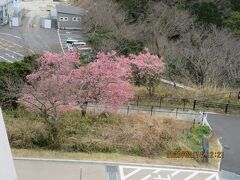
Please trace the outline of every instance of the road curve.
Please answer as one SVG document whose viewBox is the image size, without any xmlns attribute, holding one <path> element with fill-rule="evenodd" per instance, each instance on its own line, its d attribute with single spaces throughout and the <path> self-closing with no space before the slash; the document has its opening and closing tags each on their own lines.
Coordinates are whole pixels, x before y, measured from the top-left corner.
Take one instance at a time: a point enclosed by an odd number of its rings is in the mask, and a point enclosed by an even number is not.
<svg viewBox="0 0 240 180">
<path fill-rule="evenodd" d="M 208 122 L 215 132 L 219 140 L 223 147 L 224 154 L 224 158 L 223 158 L 220 166 L 220 170 L 227 171 L 240 175 L 240 118 L 239 116 L 235 116 L 216 114 L 208 114 Z"/>
</svg>

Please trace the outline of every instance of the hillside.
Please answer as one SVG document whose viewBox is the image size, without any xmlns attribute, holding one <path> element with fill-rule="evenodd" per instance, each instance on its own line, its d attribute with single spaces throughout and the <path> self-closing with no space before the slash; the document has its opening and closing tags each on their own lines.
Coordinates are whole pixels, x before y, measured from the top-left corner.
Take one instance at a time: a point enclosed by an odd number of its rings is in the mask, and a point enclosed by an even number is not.
<svg viewBox="0 0 240 180">
<path fill-rule="evenodd" d="M 80 0 L 74 2 L 79 6 L 83 6 L 88 9 L 88 13 L 84 20 L 85 32 L 90 43 L 96 51 L 104 51 L 115 50 L 120 54 L 126 55 L 139 52 L 147 47 L 151 52 L 163 57 L 167 63 L 167 67 L 164 76 L 171 80 L 198 85 L 206 85 L 227 86 L 235 88 L 239 87 L 240 77 L 239 79 L 240 57 L 239 52 L 240 44 L 238 35 L 240 18 L 239 14 L 240 6 L 239 8 L 240 0 L 234 0 L 225 1 L 221 0 L 206 1 L 180 0 L 171 1 L 165 0 L 100 0 L 96 1 L 92 0 L 86 1 Z"/>
</svg>

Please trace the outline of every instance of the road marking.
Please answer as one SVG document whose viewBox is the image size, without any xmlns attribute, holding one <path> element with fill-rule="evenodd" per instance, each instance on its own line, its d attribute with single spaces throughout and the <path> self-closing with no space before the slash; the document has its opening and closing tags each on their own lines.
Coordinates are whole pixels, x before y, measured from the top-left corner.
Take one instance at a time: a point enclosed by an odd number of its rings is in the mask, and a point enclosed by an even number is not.
<svg viewBox="0 0 240 180">
<path fill-rule="evenodd" d="M 180 173 L 180 171 L 176 171 L 170 175 L 172 176 L 173 177 Z"/>
<path fill-rule="evenodd" d="M 15 38 L 22 39 L 21 37 L 10 34 L 6 33 L 0 33 L 0 34 L 10 36 Z"/>
<path fill-rule="evenodd" d="M 9 45 L 7 46 L 10 48 L 16 46 L 20 47 L 21 48 L 25 49 L 29 51 L 33 54 L 35 54 L 35 53 L 32 49 L 28 48 L 26 48 L 20 45 L 15 43 L 2 38 L 0 38 L 0 40 L 7 42 L 8 42 Z M 21 39 L 23 38 L 18 37 Z M 4 32 L 3 34 L 5 34 Z M 0 34 L 1 34 L 1 33 L 0 32 Z M 14 35 L 14 37 L 15 37 L 15 36 Z M 16 36 L 16 38 L 17 38 L 17 37 Z M 1 43 L 2 43 L 2 42 L 1 41 Z M 12 46 L 13 45 L 15 46 Z"/>
<path fill-rule="evenodd" d="M 200 173 L 197 172 L 192 173 L 191 175 L 184 179 L 185 180 L 190 180 L 191 179 L 198 174 Z"/>
<path fill-rule="evenodd" d="M 159 173 L 158 175 L 159 179 L 161 177 L 161 173 L 167 172 L 168 173 L 166 178 L 161 178 L 164 179 L 171 179 L 171 177 L 173 177 L 177 178 L 179 173 L 188 173 L 187 175 L 183 175 L 185 176 L 185 179 L 183 177 L 181 178 L 185 180 L 189 180 L 194 179 L 195 176 L 199 176 L 204 174 L 207 175 L 208 180 L 212 180 L 210 179 L 215 178 L 215 180 L 219 180 L 219 177 L 218 172 L 209 170 L 197 169 L 191 169 L 185 168 L 187 169 L 172 168 L 156 167 L 152 167 L 146 166 L 148 167 L 139 166 L 135 166 L 121 165 L 120 164 L 119 169 L 121 180 L 128 180 L 129 177 L 137 174 L 140 175 L 139 171 L 143 170 L 152 170 L 153 172 L 142 178 L 146 178 L 146 179 L 151 175 Z M 125 176 L 124 171 L 125 169 L 130 170 L 135 170 L 130 173 L 126 175 Z"/>
<path fill-rule="evenodd" d="M 63 47 L 62 43 L 59 32 L 59 28 L 57 32 L 58 32 L 59 41 L 61 46 L 61 48 L 63 53 L 65 53 Z"/>
<path fill-rule="evenodd" d="M 157 173 L 161 171 L 162 170 L 158 169 L 153 172 L 153 173 Z"/>
<path fill-rule="evenodd" d="M 24 52 L 26 50 L 32 53 L 32 54 L 36 54 L 35 53 L 32 49 L 28 48 L 25 49 L 24 47 L 20 45 L 7 40 L 2 38 L 0 38 L 1 42 L 0 40 L 0 49 L 3 49 L 14 54 L 19 56 L 24 57 L 24 55 L 15 50 L 11 50 L 11 48 L 21 48 L 21 52 Z M 13 55 L 14 59 L 17 59 L 14 57 Z"/>
<path fill-rule="evenodd" d="M 0 41 L 1 46 L 11 48 L 15 47 L 9 43 L 4 43 Z"/>
<path fill-rule="evenodd" d="M 217 178 L 215 174 L 212 174 L 212 175 L 205 179 L 206 180 L 210 180 L 214 178 L 215 176 Z"/>
<path fill-rule="evenodd" d="M 16 59 L 13 55 L 9 55 L 8 53 L 5 53 L 5 55 L 14 59 Z"/>
<path fill-rule="evenodd" d="M 18 55 L 19 56 L 24 57 L 24 55 L 17 52 L 15 52 L 9 49 L 4 47 L 0 47 L 0 49 L 3 49 L 10 52 Z"/>
<path fill-rule="evenodd" d="M 2 38 L 0 38 L 0 40 L 2 40 L 8 42 L 10 44 L 12 44 L 19 47 L 23 48 L 23 46 L 17 44 Z"/>
<path fill-rule="evenodd" d="M 171 180 L 171 178 L 168 174 L 166 178 L 162 178 L 161 174 L 160 176 L 159 174 L 158 177 L 154 178 L 154 180 Z"/>
<path fill-rule="evenodd" d="M 146 176 L 140 180 L 146 180 L 150 178 L 151 176 L 152 175 L 148 175 Z"/>
<path fill-rule="evenodd" d="M 137 169 L 135 170 L 123 177 L 123 180 L 124 180 L 130 177 L 140 171 L 142 169 Z"/>
<path fill-rule="evenodd" d="M 0 60 L 2 58 L 4 60 L 10 63 L 14 63 L 13 62 L 7 59 L 2 56 L 0 56 Z"/>
</svg>

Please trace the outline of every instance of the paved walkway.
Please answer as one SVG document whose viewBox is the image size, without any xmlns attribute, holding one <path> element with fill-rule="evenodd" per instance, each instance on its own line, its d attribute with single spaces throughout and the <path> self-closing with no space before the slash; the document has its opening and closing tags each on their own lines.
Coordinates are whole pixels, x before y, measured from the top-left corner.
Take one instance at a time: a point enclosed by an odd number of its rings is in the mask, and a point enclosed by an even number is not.
<svg viewBox="0 0 240 180">
<path fill-rule="evenodd" d="M 122 164 L 106 162 L 86 161 L 74 161 L 54 160 L 24 159 L 19 159 L 15 158 L 15 164 L 19 180 L 158 180 L 212 180 L 218 180 L 220 179 L 217 171 L 183 168 L 179 167 L 150 165 Z"/>
<path fill-rule="evenodd" d="M 240 117 L 238 116 L 223 115 L 217 114 L 208 114 L 208 120 L 210 125 L 216 133 L 217 137 L 218 137 L 220 142 L 223 146 L 224 156 L 221 163 L 220 169 L 225 171 L 229 171 L 240 175 Z M 237 178 L 240 179 L 240 176 Z"/>
<path fill-rule="evenodd" d="M 18 177 L 18 180 L 83 180 L 81 179 L 86 180 L 107 179 L 107 175 L 105 171 L 105 167 L 103 165 L 99 164 L 86 164 L 82 163 L 64 162 L 41 161 L 15 160 L 15 165 Z"/>
</svg>

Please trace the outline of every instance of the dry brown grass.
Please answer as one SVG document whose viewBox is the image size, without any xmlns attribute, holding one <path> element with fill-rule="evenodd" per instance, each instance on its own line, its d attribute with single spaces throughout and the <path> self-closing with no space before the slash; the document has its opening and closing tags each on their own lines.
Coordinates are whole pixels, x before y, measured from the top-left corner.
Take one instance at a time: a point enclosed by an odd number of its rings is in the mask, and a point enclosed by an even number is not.
<svg viewBox="0 0 240 180">
<path fill-rule="evenodd" d="M 137 115 L 139 116 L 118 117 L 115 116 L 114 122 L 103 123 L 91 125 L 91 130 L 85 135 L 77 133 L 72 134 L 68 137 L 68 141 L 62 145 L 66 148 L 69 147 L 73 147 L 87 152 L 92 150 L 95 151 L 123 152 L 124 153 L 150 157 L 155 157 L 164 154 L 164 152 L 168 150 L 181 149 L 181 142 L 185 135 L 183 131 L 187 132 L 192 125 L 190 122 L 180 121 L 176 121 L 173 119 L 165 117 L 159 118 L 150 117 L 145 115 Z M 68 119 L 67 124 L 63 125 L 66 127 L 71 126 L 79 126 L 79 124 Z M 100 119 L 97 121 L 105 121 Z M 66 132 L 63 134 L 67 134 L 70 132 Z M 79 146 L 75 146 L 77 143 Z"/>
<path fill-rule="evenodd" d="M 213 161 L 210 165 L 199 163 L 192 159 L 172 159 L 166 158 L 166 151 L 184 151 L 189 150 L 185 140 L 186 134 L 192 125 L 189 121 L 179 121 L 166 117 L 159 118 L 142 115 L 123 117 L 124 116 L 111 115 L 107 118 L 100 118 L 89 114 L 85 119 L 80 116 L 79 112 L 75 111 L 70 112 L 64 116 L 62 120 L 60 146 L 56 151 L 50 151 L 48 144 L 48 132 L 47 128 L 39 117 L 19 111 L 17 119 L 9 112 L 5 112 L 4 115 L 10 140 L 11 146 L 18 149 L 13 149 L 14 156 L 39 157 L 77 159 L 100 160 L 123 162 L 148 163 L 160 164 L 177 165 L 200 167 L 208 167 L 210 168 L 217 167 L 217 161 Z M 218 145 L 213 143 L 214 147 Z"/>
<path fill-rule="evenodd" d="M 238 90 L 237 89 L 233 89 L 226 87 L 222 87 L 220 88 L 214 85 L 200 86 L 193 86 L 194 90 L 187 90 L 179 88 L 175 88 L 171 86 L 164 84 L 160 84 L 156 89 L 155 95 L 157 96 L 161 96 L 173 98 L 186 99 L 195 99 L 204 100 L 222 103 L 228 102 L 228 100 L 229 100 L 234 103 L 240 102 L 237 98 L 237 94 Z M 133 86 L 133 92 L 134 90 L 136 96 L 148 96 L 148 93 L 145 87 L 140 86 L 142 87 Z"/>
<path fill-rule="evenodd" d="M 149 157 L 158 156 L 160 150 L 165 151 L 163 150 L 171 149 L 174 144 L 176 145 L 179 140 L 183 137 L 182 129 L 188 129 L 191 127 L 191 123 L 187 122 L 181 122 L 181 123 L 169 118 L 154 118 L 147 116 L 141 115 L 136 116 L 131 116 L 122 120 L 120 126 L 111 125 L 105 127 L 101 129 L 102 137 L 110 143 L 116 143 L 128 148 L 132 148 L 132 145 L 134 145 L 136 151 L 140 151 L 138 153 Z"/>
<path fill-rule="evenodd" d="M 183 147 L 180 142 L 183 141 L 185 135 L 183 131 L 188 132 L 191 126 L 191 122 L 178 121 L 165 117 L 160 118 L 145 116 L 147 115 L 129 116 L 111 115 L 107 118 L 103 118 L 92 115 L 82 118 L 78 111 L 72 111 L 68 113 L 61 119 L 62 123 L 60 128 L 59 143 L 59 150 L 73 152 L 107 152 L 111 153 L 116 152 L 120 153 L 150 157 L 162 156 L 167 150 L 181 149 Z M 22 112 L 18 112 L 18 117 L 14 119 L 14 115 L 9 112 L 5 114 L 6 124 L 11 145 L 16 148 L 52 148 L 48 128 L 40 117 Z"/>
</svg>

